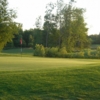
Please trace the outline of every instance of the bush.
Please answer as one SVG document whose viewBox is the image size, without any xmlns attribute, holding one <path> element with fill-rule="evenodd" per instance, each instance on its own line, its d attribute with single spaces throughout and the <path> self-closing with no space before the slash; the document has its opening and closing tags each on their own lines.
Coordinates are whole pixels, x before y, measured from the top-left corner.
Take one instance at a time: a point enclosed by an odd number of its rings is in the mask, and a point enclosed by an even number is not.
<svg viewBox="0 0 100 100">
<path fill-rule="evenodd" d="M 57 57 L 58 49 L 57 47 L 51 47 L 53 48 L 48 48 L 44 49 L 46 50 L 46 56 L 49 57 Z"/>
<path fill-rule="evenodd" d="M 63 48 L 60 48 L 58 53 L 58 57 L 66 57 L 67 54 L 66 47 L 61 47 Z"/>
<path fill-rule="evenodd" d="M 89 49 L 85 50 L 84 51 L 84 55 L 87 59 L 87 57 L 90 58 L 91 56 L 91 50 Z"/>
<path fill-rule="evenodd" d="M 100 47 L 96 48 L 98 49 L 94 51 L 94 50 L 87 49 L 83 51 L 70 53 L 67 52 L 65 47 L 63 47 L 59 49 L 56 47 L 48 48 L 44 48 L 44 46 L 42 45 L 36 44 L 34 52 L 35 57 L 36 56 L 40 56 L 44 57 L 42 56 L 51 57 L 57 57 L 72 58 L 100 58 Z"/>
<path fill-rule="evenodd" d="M 92 50 L 91 53 L 91 58 L 97 58 L 97 51 L 96 50 Z"/>
<path fill-rule="evenodd" d="M 36 56 L 43 56 L 41 57 L 45 56 L 45 49 L 43 45 L 36 44 L 34 52 L 35 57 Z"/>
<path fill-rule="evenodd" d="M 66 56 L 66 58 L 75 58 L 75 53 L 67 53 Z"/>
<path fill-rule="evenodd" d="M 77 53 L 75 57 L 78 58 L 83 58 L 84 56 L 84 52 L 80 52 L 78 53 Z"/>
<path fill-rule="evenodd" d="M 98 47 L 97 48 L 97 57 L 100 58 L 100 46 Z"/>
</svg>

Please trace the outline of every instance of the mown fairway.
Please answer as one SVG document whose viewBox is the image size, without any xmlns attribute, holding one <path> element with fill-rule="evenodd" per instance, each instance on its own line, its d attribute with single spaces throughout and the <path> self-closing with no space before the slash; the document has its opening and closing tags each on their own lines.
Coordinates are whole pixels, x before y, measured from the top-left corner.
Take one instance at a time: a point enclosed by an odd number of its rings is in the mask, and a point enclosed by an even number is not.
<svg viewBox="0 0 100 100">
<path fill-rule="evenodd" d="M 100 100 L 100 64 L 99 60 L 83 59 L 70 59 L 46 58 L 26 57 L 0 57 L 0 100 Z"/>
</svg>

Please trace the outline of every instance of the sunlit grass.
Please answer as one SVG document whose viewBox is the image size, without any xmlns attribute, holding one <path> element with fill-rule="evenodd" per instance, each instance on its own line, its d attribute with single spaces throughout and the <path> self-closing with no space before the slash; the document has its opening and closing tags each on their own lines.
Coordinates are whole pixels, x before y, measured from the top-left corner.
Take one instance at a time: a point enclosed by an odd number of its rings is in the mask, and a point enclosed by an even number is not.
<svg viewBox="0 0 100 100">
<path fill-rule="evenodd" d="M 100 64 L 99 60 L 83 59 L 64 59 L 58 58 L 60 59 L 54 58 L 47 58 L 29 57 L 0 57 L 0 100 L 68 100 L 99 100 L 100 98 L 100 68 Z"/>
</svg>

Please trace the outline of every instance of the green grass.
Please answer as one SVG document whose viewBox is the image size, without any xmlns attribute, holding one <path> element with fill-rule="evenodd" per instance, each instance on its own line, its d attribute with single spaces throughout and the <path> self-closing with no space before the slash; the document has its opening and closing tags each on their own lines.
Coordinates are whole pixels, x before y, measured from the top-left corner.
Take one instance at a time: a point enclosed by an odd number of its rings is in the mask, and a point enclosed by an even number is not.
<svg viewBox="0 0 100 100">
<path fill-rule="evenodd" d="M 83 59 L 69 59 L 47 58 L 29 57 L 0 57 L 0 100 L 100 100 L 100 64 L 99 60 Z"/>
<path fill-rule="evenodd" d="M 16 48 L 14 49 L 2 50 L 0 54 L 0 56 L 33 56 L 33 49 L 31 48 L 22 48 L 22 52 L 21 53 L 21 48 Z"/>
</svg>

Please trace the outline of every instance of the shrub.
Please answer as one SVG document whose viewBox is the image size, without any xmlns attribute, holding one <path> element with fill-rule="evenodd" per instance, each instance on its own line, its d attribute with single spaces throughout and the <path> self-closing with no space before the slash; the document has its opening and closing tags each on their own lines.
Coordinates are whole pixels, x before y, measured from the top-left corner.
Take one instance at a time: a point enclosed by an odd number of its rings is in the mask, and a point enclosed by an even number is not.
<svg viewBox="0 0 100 100">
<path fill-rule="evenodd" d="M 99 57 L 100 59 L 100 46 L 98 47 L 97 48 L 97 57 Z"/>
<path fill-rule="evenodd" d="M 49 57 L 56 57 L 58 52 L 58 48 L 56 47 L 51 47 L 53 48 L 48 48 L 44 49 L 46 50 L 46 56 Z"/>
<path fill-rule="evenodd" d="M 91 53 L 91 58 L 97 58 L 97 51 L 96 50 L 92 50 Z"/>
<path fill-rule="evenodd" d="M 82 52 L 77 53 L 75 57 L 79 58 L 83 58 L 84 56 L 84 52 L 80 51 Z"/>
<path fill-rule="evenodd" d="M 63 48 L 60 48 L 58 53 L 58 57 L 66 57 L 67 54 L 66 47 L 61 47 Z"/>
<path fill-rule="evenodd" d="M 43 45 L 36 44 L 34 52 L 35 57 L 36 56 L 43 56 L 41 57 L 45 56 L 45 49 Z"/>
<path fill-rule="evenodd" d="M 87 57 L 91 57 L 91 50 L 89 49 L 85 50 L 84 51 L 84 56 Z"/>
<path fill-rule="evenodd" d="M 75 53 L 67 53 L 66 56 L 66 58 L 75 58 Z"/>
</svg>

